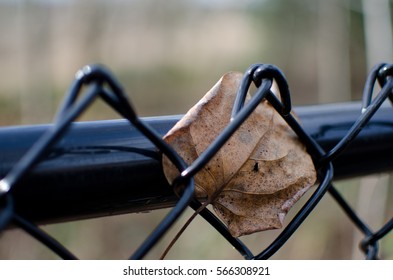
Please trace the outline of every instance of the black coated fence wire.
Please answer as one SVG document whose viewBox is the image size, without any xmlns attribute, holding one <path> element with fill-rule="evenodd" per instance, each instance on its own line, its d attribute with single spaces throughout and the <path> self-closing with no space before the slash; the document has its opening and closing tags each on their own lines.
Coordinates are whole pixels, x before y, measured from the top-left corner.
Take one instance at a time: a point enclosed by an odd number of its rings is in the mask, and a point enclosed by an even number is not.
<svg viewBox="0 0 393 280">
<path fill-rule="evenodd" d="M 218 151 L 258 105 L 265 98 L 283 118 L 303 142 L 312 158 L 318 174 L 318 186 L 308 200 L 272 243 L 260 253 L 255 254 L 240 240 L 231 236 L 225 225 L 208 209 L 201 210 L 200 215 L 228 241 L 245 259 L 268 259 L 277 252 L 300 226 L 325 194 L 329 192 L 354 224 L 364 235 L 360 247 L 367 259 L 377 259 L 379 247 L 378 241 L 393 229 L 393 218 L 378 230 L 374 231 L 364 222 L 360 218 L 332 184 L 333 177 L 333 166 L 332 161 L 340 155 L 344 149 L 348 147 L 386 99 L 390 99 L 393 105 L 393 64 L 378 64 L 371 71 L 365 84 L 361 114 L 343 138 L 330 151 L 324 151 L 304 130 L 291 113 L 291 103 L 289 87 L 282 72 L 275 65 L 261 64 L 254 64 L 245 72 L 234 103 L 230 123 L 201 155 L 193 163 L 188 166 L 176 152 L 162 140 L 159 135 L 138 117 L 119 82 L 105 67 L 97 65 L 89 65 L 78 71 L 52 126 L 43 135 L 0 181 L 0 232 L 10 224 L 19 227 L 42 243 L 64 260 L 77 258 L 61 244 L 38 227 L 14 211 L 12 189 L 22 179 L 41 161 L 49 155 L 52 147 L 66 134 L 67 129 L 76 118 L 81 115 L 96 98 L 100 98 L 139 130 L 164 154 L 172 161 L 180 173 L 172 185 L 173 190 L 179 198 L 178 202 L 156 228 L 130 257 L 130 259 L 142 259 L 168 230 L 184 210 L 189 206 L 196 211 L 202 204 L 194 198 L 194 176 Z M 245 96 L 252 83 L 257 87 L 256 91 L 250 101 L 245 104 Z M 270 91 L 274 80 L 279 87 L 280 100 Z M 373 98 L 374 87 L 377 80 L 381 88 L 380 92 Z"/>
</svg>

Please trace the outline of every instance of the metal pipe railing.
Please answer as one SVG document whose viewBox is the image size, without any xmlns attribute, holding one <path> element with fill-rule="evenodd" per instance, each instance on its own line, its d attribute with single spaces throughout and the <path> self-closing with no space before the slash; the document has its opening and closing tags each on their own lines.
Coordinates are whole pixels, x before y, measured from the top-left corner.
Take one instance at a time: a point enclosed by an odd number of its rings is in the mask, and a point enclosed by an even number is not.
<svg viewBox="0 0 393 280">
<path fill-rule="evenodd" d="M 62 138 L 45 160 L 41 163 L 13 189 L 16 212 L 37 223 L 48 223 L 133 212 L 140 212 L 173 206 L 177 200 L 163 174 L 161 166 L 161 156 L 152 143 L 126 121 L 120 120 L 82 122 L 73 124 L 66 135 Z M 351 144 L 334 162 L 335 179 L 352 177 L 393 170 L 393 110 L 391 106 L 383 106 Z M 304 130 L 310 135 L 327 151 L 343 138 L 345 134 L 361 113 L 361 103 L 353 103 L 320 105 L 299 107 L 294 110 L 300 118 Z M 4 177 L 9 170 L 44 132 L 51 125 L 8 127 L 0 128 L 0 177 Z M 150 117 L 143 119 L 162 136 L 180 119 L 180 116 Z"/>
</svg>

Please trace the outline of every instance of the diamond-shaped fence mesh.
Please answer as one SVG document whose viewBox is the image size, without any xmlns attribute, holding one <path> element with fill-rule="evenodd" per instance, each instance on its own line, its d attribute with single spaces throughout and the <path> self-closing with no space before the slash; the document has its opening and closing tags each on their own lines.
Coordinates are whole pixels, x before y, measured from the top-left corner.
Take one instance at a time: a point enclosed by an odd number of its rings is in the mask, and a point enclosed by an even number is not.
<svg viewBox="0 0 393 280">
<path fill-rule="evenodd" d="M 233 106 L 231 122 L 199 158 L 188 166 L 175 150 L 162 140 L 162 135 L 174 124 L 178 117 L 167 117 L 148 119 L 138 117 L 119 82 L 105 67 L 93 65 L 87 66 L 78 72 L 52 125 L 17 129 L 5 129 L 1 132 L 3 143 L 16 143 L 14 147 L 4 147 L 10 153 L 1 155 L 3 163 L 0 185 L 0 232 L 12 227 L 19 227 L 45 245 L 60 257 L 66 259 L 76 259 L 75 255 L 40 228 L 37 224 L 64 219 L 68 216 L 79 217 L 99 216 L 104 213 L 134 212 L 157 208 L 173 207 L 135 252 L 130 252 L 130 259 L 141 259 L 156 245 L 187 207 L 197 210 L 202 205 L 194 196 L 194 177 L 240 126 L 262 100 L 267 100 L 294 131 L 311 156 L 317 171 L 318 185 L 308 199 L 292 219 L 264 251 L 255 254 L 239 239 L 232 236 L 225 225 L 206 207 L 198 214 L 217 231 L 246 259 L 267 259 L 277 252 L 301 225 L 326 193 L 332 196 L 347 215 L 349 219 L 364 235 L 359 248 L 368 260 L 379 258 L 379 241 L 393 229 L 393 218 L 378 230 L 373 230 L 359 216 L 331 183 L 337 176 L 342 177 L 391 170 L 392 166 L 391 146 L 393 121 L 391 111 L 385 111 L 385 118 L 377 120 L 372 124 L 378 126 L 372 145 L 360 134 L 368 129 L 371 118 L 379 111 L 389 107 L 381 105 L 388 99 L 393 103 L 393 82 L 392 78 L 393 64 L 379 64 L 373 68 L 365 84 L 362 104 L 358 114 L 349 128 L 328 141 L 328 145 L 321 140 L 326 132 L 335 128 L 335 123 L 328 123 L 311 132 L 305 129 L 292 114 L 289 88 L 284 76 L 278 68 L 272 65 L 257 64 L 252 66 L 245 72 Z M 79 124 L 73 122 L 96 98 L 100 98 L 128 122 L 119 123 L 106 122 L 97 127 L 87 123 Z M 181 174 L 169 188 L 154 189 L 150 186 L 167 184 L 160 169 L 160 154 L 167 156 Z M 110 189 L 102 187 L 106 182 L 105 174 L 109 169 L 113 176 L 110 183 L 119 187 Z M 51 186 L 55 185 L 61 199 L 52 199 L 53 203 L 42 202 L 52 195 Z M 252 83 L 257 87 L 251 101 L 245 102 L 245 95 Z M 130 183 L 141 186 L 138 192 L 131 194 L 129 189 L 122 186 Z M 77 187 L 82 181 L 85 188 L 94 188 L 95 196 Z M 279 99 L 271 90 L 273 80 L 278 84 Z M 380 86 L 380 92 L 373 94 L 376 81 Z M 103 137 L 97 129 L 112 132 Z M 103 144 L 109 137 L 113 137 L 112 145 Z M 66 209 L 61 207 L 62 203 L 72 205 Z M 18 146 L 19 141 L 24 141 L 25 148 Z M 357 140 L 356 149 L 350 149 Z M 125 157 L 121 151 L 128 151 Z M 318 112 L 313 112 L 314 116 L 318 116 Z M 130 139 L 135 140 L 124 145 Z"/>
</svg>

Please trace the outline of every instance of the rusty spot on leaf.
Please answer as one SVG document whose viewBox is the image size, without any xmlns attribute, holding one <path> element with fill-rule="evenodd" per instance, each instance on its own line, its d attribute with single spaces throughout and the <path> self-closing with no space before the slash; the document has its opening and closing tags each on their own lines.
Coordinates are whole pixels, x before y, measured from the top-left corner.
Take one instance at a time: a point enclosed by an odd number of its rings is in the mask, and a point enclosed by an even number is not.
<svg viewBox="0 0 393 280">
<path fill-rule="evenodd" d="M 316 181 L 316 172 L 311 158 L 293 131 L 267 101 L 263 101 L 212 159 L 195 177 L 196 188 L 195 197 L 206 198 L 212 204 L 215 211 L 228 227 L 233 236 L 239 236 L 269 229 L 281 228 L 284 218 L 291 207 Z M 231 111 L 239 84 L 242 78 L 242 73 L 231 72 L 223 76 L 220 80 L 164 137 L 165 141 L 171 145 L 188 164 L 192 163 L 212 142 L 229 123 Z M 170 184 L 180 173 L 165 156 L 163 162 L 164 173 Z"/>
</svg>

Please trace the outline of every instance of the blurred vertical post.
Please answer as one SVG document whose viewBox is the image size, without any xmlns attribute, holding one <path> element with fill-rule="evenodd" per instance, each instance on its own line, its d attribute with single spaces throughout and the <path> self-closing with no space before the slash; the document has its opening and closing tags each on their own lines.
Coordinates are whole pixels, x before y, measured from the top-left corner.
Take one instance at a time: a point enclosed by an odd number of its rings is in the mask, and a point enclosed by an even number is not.
<svg viewBox="0 0 393 280">
<path fill-rule="evenodd" d="M 371 69 L 376 64 L 382 62 L 393 63 L 393 49 L 392 26 L 389 0 L 362 0 L 362 4 L 364 21 L 365 45 L 366 53 L 367 69 Z M 380 228 L 385 221 L 385 213 L 388 194 L 389 175 L 374 175 L 362 179 L 360 185 L 357 206 L 358 213 L 363 219 L 369 222 L 371 227 L 376 228 Z M 363 257 L 358 249 L 358 244 L 361 237 L 357 229 L 354 233 L 354 241 L 352 255 L 352 259 L 357 259 Z"/>
<path fill-rule="evenodd" d="M 350 31 L 350 27 L 348 4 L 348 0 L 318 0 L 317 27 L 317 49 L 317 79 L 318 103 L 330 103 L 351 101 L 351 90 L 350 47 L 349 43 Z M 335 247 L 339 256 L 344 254 L 347 237 L 338 238 L 335 232 L 328 233 L 329 239 L 334 239 L 337 245 Z M 346 226 L 338 223 L 343 220 L 335 219 L 336 227 Z M 348 233 L 349 241 L 353 234 Z"/>
<path fill-rule="evenodd" d="M 318 0 L 318 10 L 317 59 L 318 95 L 319 103 L 328 103 L 346 101 L 351 99 L 350 69 L 349 56 L 349 25 L 348 18 L 347 0 Z"/>
<path fill-rule="evenodd" d="M 393 49 L 392 26 L 389 0 L 362 0 L 364 20 L 365 43 L 366 47 L 366 58 L 368 69 L 369 69 L 377 63 L 382 62 L 393 62 Z"/>
</svg>

